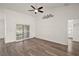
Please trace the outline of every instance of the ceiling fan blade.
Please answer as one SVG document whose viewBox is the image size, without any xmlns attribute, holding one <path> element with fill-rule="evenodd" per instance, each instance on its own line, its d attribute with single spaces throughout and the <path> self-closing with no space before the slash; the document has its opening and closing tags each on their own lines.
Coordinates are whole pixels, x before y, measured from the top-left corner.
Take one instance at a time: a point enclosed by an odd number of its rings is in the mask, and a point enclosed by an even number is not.
<svg viewBox="0 0 79 59">
<path fill-rule="evenodd" d="M 33 10 L 27 10 L 30 11 L 35 11 Z"/>
<path fill-rule="evenodd" d="M 39 12 L 43 13 L 45 11 L 40 11 L 39 9 Z"/>
<path fill-rule="evenodd" d="M 31 5 L 32 8 L 35 9 L 35 7 Z"/>
<path fill-rule="evenodd" d="M 37 9 L 42 9 L 44 7 L 40 7 Z"/>
</svg>

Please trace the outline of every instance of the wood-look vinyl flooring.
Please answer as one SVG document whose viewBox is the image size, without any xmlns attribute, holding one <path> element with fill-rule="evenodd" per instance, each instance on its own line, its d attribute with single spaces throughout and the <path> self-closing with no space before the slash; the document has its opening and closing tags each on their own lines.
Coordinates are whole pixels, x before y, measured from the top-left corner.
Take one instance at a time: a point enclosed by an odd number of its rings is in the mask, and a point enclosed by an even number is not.
<svg viewBox="0 0 79 59">
<path fill-rule="evenodd" d="M 68 55 L 67 52 L 67 46 L 63 45 L 57 43 L 51 42 L 44 40 L 36 38 L 31 38 L 33 39 L 29 39 L 22 41 L 18 42 L 14 42 L 6 44 L 7 55 L 10 56 L 67 56 Z"/>
</svg>

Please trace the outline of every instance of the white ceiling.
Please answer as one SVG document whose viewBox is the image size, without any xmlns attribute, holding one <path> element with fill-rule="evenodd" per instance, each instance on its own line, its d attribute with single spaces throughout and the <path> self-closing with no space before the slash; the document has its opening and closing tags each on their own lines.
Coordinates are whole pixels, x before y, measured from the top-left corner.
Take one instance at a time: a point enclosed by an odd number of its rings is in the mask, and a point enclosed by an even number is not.
<svg viewBox="0 0 79 59">
<path fill-rule="evenodd" d="M 69 3 L 71 4 L 67 3 L 0 3 L 0 7 L 5 8 L 11 9 L 17 11 L 24 13 L 33 14 L 33 12 L 31 12 L 27 11 L 33 9 L 29 6 L 32 5 L 36 7 L 38 7 L 43 6 L 45 10 L 47 7 L 47 9 L 52 8 L 60 7 L 72 5 L 73 6 L 74 5 L 78 5 L 79 7 L 79 4 L 77 3 L 73 4 L 75 3 Z"/>
</svg>

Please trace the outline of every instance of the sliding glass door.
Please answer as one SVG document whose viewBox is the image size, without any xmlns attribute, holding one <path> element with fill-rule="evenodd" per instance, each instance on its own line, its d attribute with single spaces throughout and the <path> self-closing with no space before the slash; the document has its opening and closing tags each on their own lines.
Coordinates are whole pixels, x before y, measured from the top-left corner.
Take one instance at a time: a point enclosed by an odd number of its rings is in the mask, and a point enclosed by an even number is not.
<svg viewBox="0 0 79 59">
<path fill-rule="evenodd" d="M 24 38 L 28 38 L 29 36 L 29 25 L 24 25 Z"/>
<path fill-rule="evenodd" d="M 16 38 L 17 40 L 22 39 L 29 38 L 29 25 L 17 24 L 16 27 Z"/>
</svg>

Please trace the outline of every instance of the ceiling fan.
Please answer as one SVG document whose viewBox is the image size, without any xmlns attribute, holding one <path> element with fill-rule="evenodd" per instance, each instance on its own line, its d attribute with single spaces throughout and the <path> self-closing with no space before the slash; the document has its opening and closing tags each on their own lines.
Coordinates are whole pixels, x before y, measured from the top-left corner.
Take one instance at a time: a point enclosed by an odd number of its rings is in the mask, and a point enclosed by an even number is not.
<svg viewBox="0 0 79 59">
<path fill-rule="evenodd" d="M 42 7 L 36 8 L 32 5 L 30 6 L 34 9 L 32 10 L 27 10 L 30 11 L 34 11 L 36 15 L 38 12 L 43 13 L 44 11 L 40 10 L 44 8 Z"/>
</svg>

